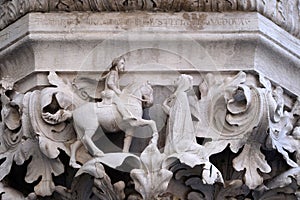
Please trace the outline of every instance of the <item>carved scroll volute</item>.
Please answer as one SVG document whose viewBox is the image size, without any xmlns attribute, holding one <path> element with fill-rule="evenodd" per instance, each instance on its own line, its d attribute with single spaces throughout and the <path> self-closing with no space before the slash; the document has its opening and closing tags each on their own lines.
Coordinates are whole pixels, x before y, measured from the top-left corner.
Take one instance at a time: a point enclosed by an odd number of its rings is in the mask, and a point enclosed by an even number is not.
<svg viewBox="0 0 300 200">
<path fill-rule="evenodd" d="M 228 78 L 223 82 L 217 81 L 210 73 L 206 77 L 206 82 L 200 85 L 201 99 L 199 102 L 200 109 L 202 114 L 201 119 L 201 124 L 196 132 L 202 136 L 202 137 L 219 139 L 232 138 L 238 139 L 239 138 L 243 138 L 246 133 L 252 132 L 253 127 L 257 126 L 264 114 L 262 106 L 263 102 L 260 91 L 248 86 L 244 83 L 246 79 L 246 74 L 242 72 L 232 78 Z M 202 85 L 207 85 L 207 88 L 206 88 Z"/>
<path fill-rule="evenodd" d="M 242 151 L 237 157 L 233 159 L 233 166 L 237 171 L 246 170 L 244 178 L 247 186 L 252 189 L 263 183 L 263 179 L 261 175 L 257 173 L 257 169 L 264 173 L 269 173 L 271 169 L 260 149 L 261 147 L 275 149 L 282 154 L 284 158 L 291 167 L 299 166 L 289 157 L 288 152 L 292 152 L 297 151 L 295 147 L 298 143 L 293 136 L 289 136 L 293 128 L 292 122 L 293 118 L 292 113 L 284 112 L 283 89 L 279 87 L 273 88 L 270 81 L 261 75 L 259 78 L 259 86 L 255 82 L 250 84 L 246 82 L 246 74 L 242 72 L 232 78 L 227 78 L 223 81 L 216 81 L 213 76 L 209 74 L 206 77 L 206 83 L 200 84 L 201 100 L 199 101 L 200 109 L 206 113 L 201 116 L 202 123 L 197 129 L 198 136 L 206 138 L 211 138 L 213 142 L 208 142 L 204 144 L 208 156 L 221 152 L 225 149 L 228 144 L 230 149 L 237 154 L 239 149 L 243 147 Z"/>
</svg>

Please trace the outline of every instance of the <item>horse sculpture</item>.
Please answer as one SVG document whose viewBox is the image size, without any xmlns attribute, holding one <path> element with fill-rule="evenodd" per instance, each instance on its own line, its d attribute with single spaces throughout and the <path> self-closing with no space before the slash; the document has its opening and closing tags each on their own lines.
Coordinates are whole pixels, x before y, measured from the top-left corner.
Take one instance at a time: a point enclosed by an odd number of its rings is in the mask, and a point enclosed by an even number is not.
<svg viewBox="0 0 300 200">
<path fill-rule="evenodd" d="M 77 135 L 77 140 L 71 146 L 71 151 L 70 166 L 77 168 L 82 167 L 76 163 L 76 152 L 82 143 L 93 156 L 102 156 L 105 154 L 93 143 L 92 138 L 99 126 L 107 132 L 111 132 L 124 131 L 125 133 L 123 152 L 129 152 L 130 147 L 135 128 L 139 126 L 144 126 L 148 125 L 152 130 L 153 134 L 151 142 L 157 144 L 158 134 L 155 122 L 152 120 L 148 120 L 142 119 L 143 109 L 144 108 L 152 106 L 153 102 L 153 89 L 149 83 L 134 83 L 124 88 L 120 98 L 126 107 L 135 117 L 134 119 L 123 120 L 122 116 L 118 111 L 115 104 L 110 103 L 108 98 L 100 102 L 95 103 L 93 102 L 89 102 L 79 107 L 73 111 L 72 115 L 74 123 L 74 127 Z"/>
</svg>

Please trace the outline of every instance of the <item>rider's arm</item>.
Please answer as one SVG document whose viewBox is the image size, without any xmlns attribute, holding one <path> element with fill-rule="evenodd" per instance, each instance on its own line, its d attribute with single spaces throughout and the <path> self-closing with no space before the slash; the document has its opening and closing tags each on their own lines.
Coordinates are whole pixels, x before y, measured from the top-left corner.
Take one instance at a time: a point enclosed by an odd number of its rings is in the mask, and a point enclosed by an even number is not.
<svg viewBox="0 0 300 200">
<path fill-rule="evenodd" d="M 119 72 L 115 71 L 111 71 L 107 78 L 107 84 L 108 88 L 112 90 L 117 94 L 119 94 L 117 95 L 121 94 L 121 90 L 119 89 L 117 84 L 118 80 L 116 80 L 117 74 Z"/>
</svg>

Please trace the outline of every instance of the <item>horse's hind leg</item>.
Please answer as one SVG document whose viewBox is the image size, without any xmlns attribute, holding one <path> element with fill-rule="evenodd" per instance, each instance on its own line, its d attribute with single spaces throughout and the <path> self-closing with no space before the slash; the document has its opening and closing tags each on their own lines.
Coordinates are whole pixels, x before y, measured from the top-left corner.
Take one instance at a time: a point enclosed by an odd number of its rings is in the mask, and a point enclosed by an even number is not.
<svg viewBox="0 0 300 200">
<path fill-rule="evenodd" d="M 96 146 L 92 140 L 92 138 L 96 131 L 95 129 L 86 129 L 84 133 L 84 135 L 81 140 L 84 145 L 87 149 L 93 156 L 100 157 L 104 156 L 104 153 Z"/>
<path fill-rule="evenodd" d="M 70 145 L 71 153 L 70 158 L 69 165 L 74 168 L 79 168 L 82 166 L 76 163 L 76 154 L 77 150 L 81 147 L 79 146 L 82 146 L 82 142 L 80 140 L 76 140 L 73 144 Z"/>
</svg>

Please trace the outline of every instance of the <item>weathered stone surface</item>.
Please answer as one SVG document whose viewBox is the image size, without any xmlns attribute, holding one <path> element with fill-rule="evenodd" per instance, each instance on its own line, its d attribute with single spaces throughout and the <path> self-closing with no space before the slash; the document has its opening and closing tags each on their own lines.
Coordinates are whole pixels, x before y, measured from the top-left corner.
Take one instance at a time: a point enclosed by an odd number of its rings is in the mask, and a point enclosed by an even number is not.
<svg viewBox="0 0 300 200">
<path fill-rule="evenodd" d="M 192 4 L 186 1 L 152 1 L 115 1 L 88 1 L 27 1 L 16 7 L 18 1 L 0 1 L 1 9 L 5 4 L 10 11 L 0 20 L 23 15 L 20 19 L 0 32 L 0 95 L 1 99 L 0 136 L 0 199 L 129 199 L 248 199 L 274 198 L 289 199 L 299 198 L 299 167 L 300 161 L 299 140 L 300 112 L 299 93 L 300 41 L 265 17 L 255 12 L 190 12 L 199 11 L 259 10 L 274 20 L 283 15 L 287 21 L 294 19 L 284 15 L 282 1 L 273 2 L 247 1 L 197 1 Z M 82 12 L 58 13 L 24 13 L 39 10 L 46 11 L 78 10 Z M 189 12 L 122 12 L 126 10 L 161 10 L 168 11 L 184 10 Z M 99 11 L 122 11 L 118 12 L 83 12 L 88 10 Z M 275 12 L 265 8 L 276 6 Z M 18 7 L 30 9 L 17 11 Z"/>
<path fill-rule="evenodd" d="M 298 38 L 300 37 L 300 27 L 299 23 L 300 9 L 300 4 L 299 0 L 292 1 L 288 0 L 278 0 L 280 1 L 272 0 L 268 1 L 260 0 L 213 0 L 182 0 L 122 0 L 118 1 L 114 0 L 57 0 L 53 1 L 47 0 L 39 0 L 35 1 L 29 0 L 4 0 L 0 2 L 1 19 L 0 17 L 0 29 L 2 29 L 26 14 L 27 13 L 32 12 L 75 11 L 84 11 L 103 12 L 108 11 L 112 12 L 137 11 L 139 10 L 144 11 L 177 12 L 182 11 L 189 12 L 193 11 L 202 12 L 222 12 L 243 11 L 250 12 L 255 11 L 260 13 L 268 18 Z"/>
<path fill-rule="evenodd" d="M 133 83 L 116 93 L 125 105 L 120 104 L 111 92 L 115 90 L 112 86 L 117 86 L 119 78 L 115 75 L 124 68 L 123 64 L 111 65 L 119 68 L 113 68 L 105 78 L 105 89 L 101 93 L 102 102 L 87 102 L 93 98 L 83 100 L 81 94 L 89 95 L 87 88 L 72 87 L 71 80 L 64 80 L 52 71 L 47 77 L 51 86 L 29 92 L 23 94 L 13 90 L 8 80 L 3 80 L 1 98 L 3 107 L 1 111 L 1 146 L 0 158 L 5 159 L 1 164 L 0 179 L 14 183 L 9 178 L 14 162 L 24 167 L 26 173 L 25 180 L 28 184 L 34 182 L 34 187 L 26 199 L 51 196 L 57 193 L 65 199 L 82 198 L 106 198 L 110 199 L 139 198 L 139 194 L 145 199 L 159 199 L 166 196 L 185 198 L 222 198 L 226 196 L 248 196 L 251 190 L 255 199 L 267 195 L 276 196 L 276 191 L 280 191 L 285 198 L 296 198 L 299 174 L 299 98 L 288 110 L 284 98 L 284 90 L 279 86 L 275 87 L 262 75 L 257 76 L 243 72 L 233 75 L 218 72 L 202 74 L 202 82 L 194 89 L 193 76 L 181 74 L 174 83 L 174 91 L 163 92 L 164 102 L 159 103 L 159 99 L 153 99 L 153 91 L 149 85 Z M 118 132 L 119 128 L 125 132 L 123 149 L 118 152 L 111 151 L 106 147 L 113 144 L 101 144 L 93 141 L 91 136 L 96 135 L 102 139 L 108 134 Z M 138 157 L 130 152 L 130 146 L 133 136 L 142 139 L 149 136 L 144 135 L 145 131 L 134 131 L 133 127 L 150 125 L 152 138 Z M 235 154 L 227 164 L 237 171 L 244 171 L 242 182 L 226 170 L 222 170 L 221 163 L 213 159 L 214 155 L 225 153 L 226 146 Z M 59 183 L 54 177 L 66 172 L 68 163 L 59 159 L 62 152 L 70 156 L 70 167 L 79 169 L 74 178 L 64 180 L 71 181 L 71 185 Z M 135 191 L 125 192 L 129 183 L 124 176 L 119 182 L 112 182 L 109 176 L 114 176 L 104 169 L 103 164 L 113 169 L 129 173 L 133 181 Z M 148 112 L 155 114 L 148 116 L 154 120 L 141 119 L 141 103 L 150 106 L 154 104 L 166 112 L 167 118 L 162 113 Z M 7 197 L 25 198 L 22 194 L 7 185 L 0 189 Z M 287 164 L 282 168 L 270 161 L 269 154 L 275 152 L 283 157 L 281 161 Z M 224 184 L 224 189 L 211 191 L 215 182 Z M 165 119 L 168 119 L 164 127 L 157 129 L 156 124 Z M 166 138 L 163 145 L 158 144 L 158 131 L 161 138 Z M 125 106 L 132 116 L 126 115 L 120 106 Z M 203 138 L 203 142 L 197 142 L 196 137 Z M 110 114 L 103 112 L 103 108 L 110 110 Z M 230 177 L 228 181 L 224 181 L 223 176 Z M 85 151 L 79 150 L 80 142 Z M 110 77 L 117 82 L 110 83 Z M 100 84 L 95 81 L 86 84 Z M 92 180 L 83 174 L 90 174 Z M 187 192 L 190 186 L 194 191 Z M 74 87 L 79 84 L 73 80 Z M 121 117 L 117 119 L 111 120 L 111 117 Z M 104 130 L 100 133 L 98 126 Z M 83 82 L 91 79 L 86 77 Z M 121 63 L 122 59 L 115 63 Z"/>
</svg>

